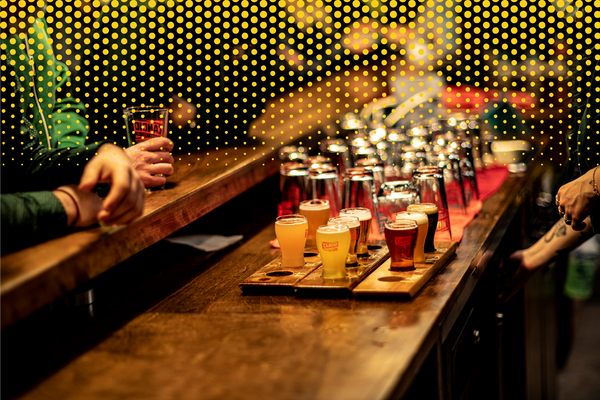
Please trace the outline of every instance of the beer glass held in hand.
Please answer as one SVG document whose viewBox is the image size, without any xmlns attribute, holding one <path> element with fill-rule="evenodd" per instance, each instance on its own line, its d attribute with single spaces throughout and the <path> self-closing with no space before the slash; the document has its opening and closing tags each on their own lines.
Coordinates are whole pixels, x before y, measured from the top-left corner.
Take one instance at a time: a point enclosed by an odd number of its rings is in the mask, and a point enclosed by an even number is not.
<svg viewBox="0 0 600 400">
<path fill-rule="evenodd" d="M 330 216 L 330 203 L 326 200 L 314 199 L 312 200 L 307 200 L 300 203 L 299 210 L 299 214 L 306 216 L 308 224 L 308 234 L 306 243 L 307 247 L 316 247 L 316 231 L 319 226 L 327 224 Z"/>
<path fill-rule="evenodd" d="M 349 229 L 346 225 L 338 224 L 336 225 L 323 225 L 318 227 L 316 235 L 317 246 L 322 262 L 322 277 L 325 279 L 333 279 L 344 278 L 347 276 L 346 269 L 346 258 L 350 242 L 350 234 Z"/>
<path fill-rule="evenodd" d="M 414 254 L 414 262 L 424 262 L 425 260 L 424 249 L 425 241 L 428 230 L 428 215 L 422 212 L 410 211 L 404 211 L 396 214 L 396 220 L 403 219 L 407 219 L 416 221 L 418 226 L 417 240 L 416 242 Z"/>
<path fill-rule="evenodd" d="M 342 224 L 348 226 L 350 233 L 350 243 L 346 260 L 346 267 L 354 267 L 358 264 L 357 255 L 357 251 L 358 241 L 360 233 L 360 222 L 358 217 L 344 216 L 339 217 L 330 218 L 327 224 L 332 225 Z"/>
<path fill-rule="evenodd" d="M 156 106 L 137 106 L 133 107 L 129 107 L 124 110 L 124 115 L 128 142 L 127 147 L 155 138 L 162 137 L 167 138 L 169 117 L 169 109 Z M 164 185 L 153 189 L 165 189 Z M 164 176 L 161 173 L 154 176 Z"/>
<path fill-rule="evenodd" d="M 300 267 L 305 265 L 304 256 L 304 250 L 308 228 L 308 223 L 305 216 L 297 214 L 291 214 L 278 217 L 275 224 L 275 230 L 277 238 L 279 242 L 282 254 L 282 268 L 291 267 Z"/>
<path fill-rule="evenodd" d="M 436 250 L 434 243 L 434 238 L 438 223 L 438 209 L 436 205 L 432 203 L 418 203 L 420 204 L 409 205 L 407 211 L 412 211 L 423 212 L 427 214 L 428 220 L 428 228 L 426 237 L 425 241 L 424 252 L 427 253 L 435 252 Z"/>
<path fill-rule="evenodd" d="M 358 208 L 347 208 L 340 211 L 340 216 L 350 216 L 359 218 L 360 226 L 359 235 L 357 247 L 357 256 L 360 258 L 369 258 L 368 247 L 368 240 L 371 228 L 371 222 L 372 220 L 371 211 L 367 208 L 356 207 Z"/>
<path fill-rule="evenodd" d="M 387 245 L 389 250 L 391 261 L 390 271 L 407 271 L 414 270 L 414 250 L 417 238 L 417 234 L 418 226 L 415 220 L 400 219 L 395 222 L 390 222 L 386 223 L 384 232 Z"/>
</svg>

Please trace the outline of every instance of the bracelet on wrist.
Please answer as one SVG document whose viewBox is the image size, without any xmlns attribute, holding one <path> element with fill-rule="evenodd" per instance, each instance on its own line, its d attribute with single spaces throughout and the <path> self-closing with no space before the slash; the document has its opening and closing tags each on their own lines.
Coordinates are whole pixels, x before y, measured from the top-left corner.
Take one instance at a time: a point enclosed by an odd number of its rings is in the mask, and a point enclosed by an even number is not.
<svg viewBox="0 0 600 400">
<path fill-rule="evenodd" d="M 58 188 L 53 191 L 58 191 L 65 194 L 72 200 L 75 207 L 75 211 L 76 211 L 75 217 L 72 223 L 67 226 L 67 228 L 71 228 L 71 227 L 75 226 L 79 218 L 80 212 L 78 204 L 73 195 L 67 191 L 63 189 Z M 67 216 L 67 221 L 68 219 L 68 214 Z"/>
<path fill-rule="evenodd" d="M 593 172 L 592 177 L 592 182 L 591 180 L 592 187 L 596 196 L 600 197 L 600 193 L 596 184 L 595 178 L 596 170 L 600 167 L 596 167 Z"/>
</svg>

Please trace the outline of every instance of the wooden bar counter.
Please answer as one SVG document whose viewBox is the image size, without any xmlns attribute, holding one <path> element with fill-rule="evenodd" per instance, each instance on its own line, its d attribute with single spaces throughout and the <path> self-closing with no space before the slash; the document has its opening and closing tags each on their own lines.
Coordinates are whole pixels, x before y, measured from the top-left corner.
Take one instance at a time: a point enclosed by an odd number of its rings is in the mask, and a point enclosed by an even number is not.
<svg viewBox="0 0 600 400">
<path fill-rule="evenodd" d="M 533 163 L 525 173 L 511 175 L 499 191 L 485 202 L 482 211 L 466 229 L 455 258 L 429 281 L 413 300 L 357 300 L 350 298 L 299 298 L 292 296 L 244 295 L 238 284 L 280 254 L 268 244 L 273 239 L 278 187 L 275 165 L 269 164 L 271 153 L 250 162 L 240 160 L 239 169 L 223 175 L 224 165 L 212 165 L 197 172 L 203 160 L 179 160 L 178 171 L 194 182 L 176 178 L 171 189 L 149 195 L 146 214 L 138 223 L 103 237 L 100 229 L 71 235 L 82 240 L 69 244 L 59 238 L 51 244 L 37 246 L 41 251 L 59 245 L 78 262 L 57 260 L 51 253 L 44 257 L 44 267 L 32 272 L 31 285 L 13 283 L 15 295 L 36 297 L 57 298 L 95 276 L 89 284 L 96 290 L 96 302 L 85 311 L 32 306 L 24 308 L 37 313 L 3 330 L 3 398 L 44 399 L 383 399 L 417 398 L 426 399 L 483 398 L 478 390 L 483 383 L 497 382 L 485 388 L 498 395 L 497 368 L 488 369 L 486 354 L 498 355 L 497 332 L 487 336 L 488 316 L 497 314 L 496 269 L 498 254 L 510 250 L 505 244 L 508 232 L 521 222 L 518 217 L 544 169 Z M 209 254 L 160 240 L 200 216 L 205 215 L 182 231 L 193 233 L 244 234 L 244 240 L 228 249 Z M 2 258 L 2 322 L 16 320 L 20 310 L 11 297 L 11 276 L 30 264 L 15 258 L 18 254 Z M 172 204 L 159 199 L 179 190 L 190 193 Z M 120 251 L 108 241 L 123 241 Z M 474 382 L 481 373 L 485 381 Z M 52 287 L 44 287 L 46 278 Z M 86 277 L 80 279 L 75 270 Z"/>
</svg>

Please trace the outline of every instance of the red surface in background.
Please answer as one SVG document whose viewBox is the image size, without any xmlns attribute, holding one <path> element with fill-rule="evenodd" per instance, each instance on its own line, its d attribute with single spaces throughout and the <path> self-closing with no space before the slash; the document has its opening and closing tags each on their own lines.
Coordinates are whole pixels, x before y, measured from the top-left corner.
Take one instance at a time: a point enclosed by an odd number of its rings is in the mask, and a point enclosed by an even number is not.
<svg viewBox="0 0 600 400">
<path fill-rule="evenodd" d="M 500 188 L 507 178 L 509 173 L 506 167 L 496 167 L 493 168 L 477 171 L 477 182 L 481 200 L 473 202 L 467 210 L 466 215 L 460 212 L 452 209 L 450 211 L 450 217 L 452 240 L 459 243 L 462 238 L 464 229 L 475 217 L 480 211 L 482 207 L 482 201 L 488 198 L 496 192 Z"/>
<path fill-rule="evenodd" d="M 511 106 L 513 105 L 520 110 L 525 110 L 534 108 L 537 100 L 530 93 L 511 90 L 504 92 L 500 90 L 492 90 L 463 85 L 459 87 L 455 86 L 447 86 L 442 93 L 442 101 L 445 108 L 450 109 L 456 112 L 460 111 L 461 109 L 470 110 L 469 112 L 474 112 L 484 108 L 492 103 L 502 101 L 505 97 Z"/>
</svg>

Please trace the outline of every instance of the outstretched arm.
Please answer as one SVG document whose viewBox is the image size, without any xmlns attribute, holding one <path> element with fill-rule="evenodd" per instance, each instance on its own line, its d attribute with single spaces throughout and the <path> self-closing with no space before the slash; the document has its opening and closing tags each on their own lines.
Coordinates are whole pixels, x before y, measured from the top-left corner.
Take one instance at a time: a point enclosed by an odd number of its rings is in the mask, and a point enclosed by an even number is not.
<svg viewBox="0 0 600 400">
<path fill-rule="evenodd" d="M 517 251 L 509 256 L 504 268 L 507 273 L 511 273 L 515 271 L 513 276 L 507 278 L 500 296 L 503 301 L 509 300 L 527 281 L 534 273 L 560 255 L 568 252 L 575 248 L 594 235 L 593 234 L 589 217 L 585 221 L 585 227 L 580 231 L 575 231 L 561 219 L 552 227 L 548 233 L 532 246 L 526 249 Z"/>
</svg>

